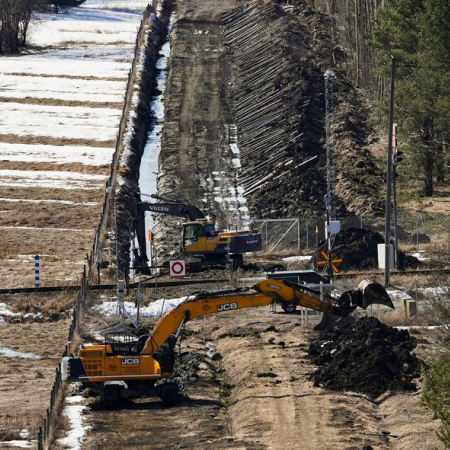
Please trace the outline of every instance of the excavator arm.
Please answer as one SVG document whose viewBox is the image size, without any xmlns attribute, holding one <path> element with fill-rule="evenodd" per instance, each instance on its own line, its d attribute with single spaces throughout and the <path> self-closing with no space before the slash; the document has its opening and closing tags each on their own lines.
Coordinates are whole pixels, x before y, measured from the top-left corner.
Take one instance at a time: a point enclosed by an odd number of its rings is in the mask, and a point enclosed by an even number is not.
<svg viewBox="0 0 450 450">
<path fill-rule="evenodd" d="M 268 305 L 275 303 L 300 305 L 332 316 L 345 317 L 358 307 L 366 308 L 370 304 L 383 304 L 393 308 L 392 302 L 383 287 L 377 283 L 365 281 L 355 290 L 345 292 L 337 299 L 304 286 L 291 283 L 285 280 L 265 280 L 253 286 L 253 291 L 247 288 L 209 293 L 201 292 L 191 296 L 161 318 L 152 331 L 128 343 L 122 339 L 107 342 L 103 345 L 84 344 L 78 350 L 78 356 L 73 356 L 71 343 L 68 343 L 66 354 L 62 361 L 62 378 L 70 382 L 81 382 L 101 392 L 105 403 L 116 404 L 122 390 L 141 382 L 144 389 L 153 387 L 156 381 L 171 377 L 174 360 L 173 348 L 184 323 L 205 315 Z M 161 396 L 164 400 L 170 387 L 170 383 L 161 387 Z"/>
<path fill-rule="evenodd" d="M 263 280 L 252 287 L 258 293 L 249 293 L 247 289 L 241 289 L 216 293 L 201 293 L 187 299 L 160 319 L 146 342 L 142 351 L 143 354 L 154 354 L 183 323 L 204 315 L 268 305 L 275 303 L 293 304 L 335 316 L 346 317 L 358 307 L 365 308 L 371 304 L 382 304 L 393 308 L 392 301 L 382 286 L 374 282 L 364 282 L 364 288 L 344 292 L 337 300 L 327 294 L 323 294 L 310 288 L 283 280 Z"/>
<path fill-rule="evenodd" d="M 247 293 L 241 290 L 235 290 L 222 295 L 215 293 L 209 294 L 205 293 L 201 293 L 193 298 L 190 297 L 185 301 L 169 312 L 158 321 L 153 331 L 150 335 L 142 351 L 143 354 L 153 354 L 167 341 L 172 334 L 176 332 L 183 323 L 205 315 L 248 308 L 270 305 L 278 299 L 277 295 L 270 293 Z"/>
</svg>

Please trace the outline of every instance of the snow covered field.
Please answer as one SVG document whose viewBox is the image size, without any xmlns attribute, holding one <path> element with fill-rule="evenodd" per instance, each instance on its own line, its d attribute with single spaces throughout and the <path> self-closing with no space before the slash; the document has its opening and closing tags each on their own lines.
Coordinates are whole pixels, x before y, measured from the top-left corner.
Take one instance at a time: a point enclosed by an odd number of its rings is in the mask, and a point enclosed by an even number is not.
<svg viewBox="0 0 450 450">
<path fill-rule="evenodd" d="M 105 187 L 121 117 L 127 80 L 133 57 L 136 35 L 147 2 L 87 0 L 81 7 L 69 9 L 65 14 L 42 14 L 29 28 L 29 47 L 23 55 L 0 58 L 0 185 L 0 276 L 3 288 L 34 287 L 35 254 L 40 253 L 40 277 L 42 286 L 78 284 L 101 212 Z M 48 404 L 55 372 L 67 335 L 70 319 L 60 319 L 48 323 L 42 313 L 33 311 L 47 301 L 59 311 L 61 301 L 69 306 L 76 296 L 70 292 L 54 298 L 40 292 L 33 299 L 27 294 L 18 299 L 5 296 L 0 303 L 0 376 L 1 380 L 0 411 L 0 426 L 15 433 L 0 440 L 0 447 L 36 448 L 37 431 Z M 68 403 L 64 411 L 71 429 L 58 445 L 62 448 L 80 448 L 85 430 L 81 424 L 83 406 Z"/>
<path fill-rule="evenodd" d="M 23 55 L 0 58 L 0 101 L 3 105 L 0 120 L 0 226 L 2 232 L 1 244 L 9 249 L 1 256 L 0 275 L 8 287 L 29 286 L 31 277 L 16 276 L 24 271 L 22 263 L 14 255 L 14 248 L 27 248 L 31 254 L 41 251 L 49 255 L 57 271 L 45 274 L 46 284 L 66 279 L 77 279 L 80 271 L 79 261 L 85 258 L 94 228 L 98 221 L 106 182 L 121 118 L 127 80 L 134 53 L 136 36 L 147 1 L 117 1 L 87 0 L 81 7 L 73 8 L 62 14 L 41 14 L 29 25 L 29 47 Z M 56 230 L 65 230 L 64 243 Z M 77 217 L 87 214 L 89 218 L 82 220 Z M 67 265 L 68 253 L 73 263 Z M 48 223 L 49 232 L 41 226 Z"/>
</svg>

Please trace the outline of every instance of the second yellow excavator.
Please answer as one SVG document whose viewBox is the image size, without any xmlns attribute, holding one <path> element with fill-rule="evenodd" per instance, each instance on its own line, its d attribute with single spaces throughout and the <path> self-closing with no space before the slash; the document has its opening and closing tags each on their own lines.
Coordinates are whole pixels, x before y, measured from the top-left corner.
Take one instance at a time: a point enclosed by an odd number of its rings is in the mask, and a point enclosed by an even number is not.
<svg viewBox="0 0 450 450">
<path fill-rule="evenodd" d="M 163 202 L 155 203 L 142 201 L 137 193 L 132 209 L 133 213 L 133 227 L 138 243 L 138 248 L 135 255 L 139 272 L 148 273 L 146 247 L 145 222 L 145 213 L 149 212 L 174 216 L 185 218 L 188 221 L 183 224 L 182 249 L 182 257 L 197 256 L 199 265 L 232 263 L 233 270 L 243 265 L 243 254 L 262 250 L 262 237 L 260 232 L 252 228 L 246 230 L 220 231 L 216 230 L 215 222 L 206 218 L 204 213 L 196 206 L 177 200 L 165 198 L 154 194 L 150 197 Z"/>
<path fill-rule="evenodd" d="M 132 333 L 112 333 L 105 336 L 105 342 L 100 345 L 84 344 L 75 349 L 70 341 L 66 349 L 66 355 L 62 361 L 62 369 L 63 379 L 72 382 L 80 382 L 85 386 L 101 392 L 104 403 L 111 406 L 117 405 L 121 397 L 134 397 L 159 395 L 167 405 L 176 403 L 178 396 L 176 383 L 160 382 L 171 378 L 175 360 L 174 347 L 177 339 L 185 323 L 198 317 L 218 313 L 279 303 L 286 305 L 298 305 L 324 313 L 325 319 L 321 324 L 321 328 L 332 326 L 336 318 L 346 317 L 358 307 L 365 309 L 372 304 L 379 304 L 394 308 L 391 300 L 383 286 L 376 282 L 364 281 L 354 290 L 346 291 L 337 299 L 304 286 L 284 280 L 264 280 L 254 285 L 252 290 L 245 288 L 208 293 L 200 292 L 189 297 L 161 318 L 153 329 L 139 336 Z"/>
</svg>

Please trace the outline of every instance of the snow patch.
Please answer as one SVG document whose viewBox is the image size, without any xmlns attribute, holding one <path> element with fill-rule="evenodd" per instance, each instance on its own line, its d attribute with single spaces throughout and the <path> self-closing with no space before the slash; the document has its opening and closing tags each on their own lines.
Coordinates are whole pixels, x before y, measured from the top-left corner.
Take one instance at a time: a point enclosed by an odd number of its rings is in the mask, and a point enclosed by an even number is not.
<svg viewBox="0 0 450 450">
<path fill-rule="evenodd" d="M 67 417 L 70 425 L 70 429 L 67 434 L 66 437 L 58 439 L 58 444 L 67 449 L 77 450 L 81 450 L 83 441 L 87 431 L 91 429 L 91 426 L 85 425 L 83 423 L 83 412 L 87 407 L 83 405 L 75 405 L 71 404 L 81 402 L 80 397 L 82 396 L 66 397 L 66 405 L 63 411 L 63 415 Z"/>
<path fill-rule="evenodd" d="M 34 441 L 16 440 L 12 440 L 10 441 L 0 441 L 0 447 L 6 447 L 11 448 L 9 447 L 18 448 L 30 448 L 34 445 L 33 444 Z"/>
<path fill-rule="evenodd" d="M 281 259 L 284 261 L 289 262 L 306 261 L 310 261 L 312 257 L 311 255 L 300 255 L 298 256 L 285 257 Z"/>
<path fill-rule="evenodd" d="M 68 190 L 73 189 L 89 190 L 103 188 L 107 177 L 103 175 L 93 175 L 76 172 L 62 171 L 36 171 L 14 170 L 0 170 L 0 186 L 55 188 Z"/>
<path fill-rule="evenodd" d="M 79 163 L 84 165 L 97 166 L 110 164 L 114 149 L 105 147 L 60 146 L 46 145 L 34 144 L 36 145 L 18 144 L 0 143 L 0 161 L 42 162 L 57 164 Z"/>
<path fill-rule="evenodd" d="M 189 298 L 190 297 L 181 297 L 183 298 L 167 299 L 161 299 L 151 303 L 147 306 L 141 306 L 139 312 L 141 317 L 151 317 L 158 316 L 162 313 L 164 314 L 170 311 Z M 106 317 L 118 316 L 118 303 L 115 301 L 107 301 L 94 307 L 95 310 Z M 124 306 L 127 312 L 132 316 L 136 316 L 137 312 L 137 309 L 134 302 L 124 302 Z"/>
<path fill-rule="evenodd" d="M 32 359 L 36 360 L 37 359 L 41 359 L 41 357 L 32 353 L 30 353 L 18 352 L 8 348 L 0 347 L 0 357 L 13 358 L 28 359 Z"/>
<path fill-rule="evenodd" d="M 2 103 L 2 115 L 0 121 L 0 133 L 21 136 L 48 136 L 57 138 L 76 139 L 80 138 L 100 141 L 109 140 L 115 140 L 122 111 L 118 109 L 102 108 L 93 108 L 77 106 L 63 106 L 14 103 Z"/>
</svg>

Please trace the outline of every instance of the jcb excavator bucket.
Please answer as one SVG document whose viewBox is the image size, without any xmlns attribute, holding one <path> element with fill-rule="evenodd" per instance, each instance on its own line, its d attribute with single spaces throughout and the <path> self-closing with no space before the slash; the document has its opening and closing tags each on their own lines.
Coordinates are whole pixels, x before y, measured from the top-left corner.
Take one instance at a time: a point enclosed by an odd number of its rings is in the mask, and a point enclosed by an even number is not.
<svg viewBox="0 0 450 450">
<path fill-rule="evenodd" d="M 380 283 L 369 280 L 364 280 L 358 285 L 357 289 L 344 292 L 337 301 L 337 305 L 335 310 L 338 314 L 334 314 L 324 313 L 321 322 L 314 328 L 317 330 L 328 330 L 348 324 L 353 323 L 355 319 L 348 315 L 358 307 L 365 309 L 369 306 L 375 304 L 383 305 L 395 309 L 391 299 L 385 289 Z"/>
<path fill-rule="evenodd" d="M 369 280 L 363 280 L 358 286 L 357 290 L 362 293 L 362 305 L 357 305 L 365 309 L 370 305 L 377 304 L 387 306 L 392 309 L 396 309 L 395 308 L 389 295 L 386 290 L 380 283 Z"/>
</svg>

